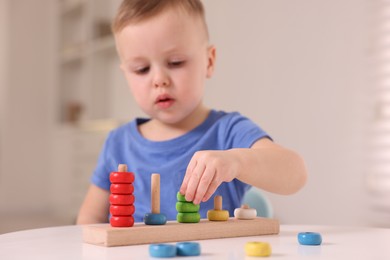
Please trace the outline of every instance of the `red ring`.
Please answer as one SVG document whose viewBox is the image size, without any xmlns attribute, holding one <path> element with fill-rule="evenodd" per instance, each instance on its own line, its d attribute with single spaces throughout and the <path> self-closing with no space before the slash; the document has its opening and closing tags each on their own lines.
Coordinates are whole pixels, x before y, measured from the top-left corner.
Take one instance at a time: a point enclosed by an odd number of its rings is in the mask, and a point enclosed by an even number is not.
<svg viewBox="0 0 390 260">
<path fill-rule="evenodd" d="M 113 194 L 132 194 L 134 191 L 134 186 L 132 184 L 124 183 L 117 184 L 113 183 L 110 187 L 110 192 Z"/>
<path fill-rule="evenodd" d="M 109 201 L 111 204 L 116 205 L 131 205 L 133 204 L 135 199 L 134 195 L 130 194 L 129 195 L 115 194 L 110 194 Z"/>
<path fill-rule="evenodd" d="M 132 227 L 134 224 L 134 220 L 133 216 L 111 216 L 110 221 L 110 223 L 112 227 Z"/>
<path fill-rule="evenodd" d="M 135 211 L 135 209 L 134 205 L 111 205 L 110 207 L 110 211 L 111 215 L 116 216 L 126 216 L 133 215 Z"/>
<path fill-rule="evenodd" d="M 111 172 L 110 175 L 110 182 L 113 183 L 133 183 L 135 178 L 134 173 L 130 172 Z"/>
</svg>

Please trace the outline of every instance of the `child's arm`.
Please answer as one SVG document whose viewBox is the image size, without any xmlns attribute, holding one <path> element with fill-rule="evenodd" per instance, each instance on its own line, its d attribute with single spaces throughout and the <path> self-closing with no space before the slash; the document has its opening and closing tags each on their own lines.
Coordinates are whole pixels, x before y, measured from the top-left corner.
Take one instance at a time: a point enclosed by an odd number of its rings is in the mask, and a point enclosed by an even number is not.
<svg viewBox="0 0 390 260">
<path fill-rule="evenodd" d="M 77 219 L 77 224 L 87 224 L 100 223 L 104 223 L 108 222 L 109 202 L 109 191 L 100 188 L 92 184 L 91 184 L 88 191 L 83 203 L 80 209 Z"/>
<path fill-rule="evenodd" d="M 287 195 L 296 192 L 304 186 L 307 176 L 306 168 L 303 159 L 296 153 L 277 145 L 267 138 L 263 138 L 254 143 L 251 148 L 240 148 L 223 151 L 200 151 L 194 154 L 187 168 L 186 174 L 181 187 L 180 192 L 185 195 L 187 201 L 193 201 L 196 205 L 203 201 L 207 201 L 222 182 L 229 182 L 236 178 L 244 182 L 270 192 Z"/>
</svg>

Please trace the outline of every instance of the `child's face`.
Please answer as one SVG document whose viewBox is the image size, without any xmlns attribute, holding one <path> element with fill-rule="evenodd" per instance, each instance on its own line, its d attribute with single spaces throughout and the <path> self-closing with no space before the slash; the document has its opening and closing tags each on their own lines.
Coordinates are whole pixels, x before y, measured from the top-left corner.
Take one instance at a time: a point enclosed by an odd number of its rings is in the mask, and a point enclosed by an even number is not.
<svg viewBox="0 0 390 260">
<path fill-rule="evenodd" d="M 116 35 L 117 47 L 121 61 L 121 67 L 136 101 L 142 110 L 151 117 L 167 124 L 177 124 L 195 113 L 202 104 L 205 80 L 212 75 L 215 56 L 215 48 L 209 46 L 204 26 L 199 18 L 189 17 L 180 11 L 168 10 L 156 16 L 138 23 L 129 25 Z"/>
</svg>

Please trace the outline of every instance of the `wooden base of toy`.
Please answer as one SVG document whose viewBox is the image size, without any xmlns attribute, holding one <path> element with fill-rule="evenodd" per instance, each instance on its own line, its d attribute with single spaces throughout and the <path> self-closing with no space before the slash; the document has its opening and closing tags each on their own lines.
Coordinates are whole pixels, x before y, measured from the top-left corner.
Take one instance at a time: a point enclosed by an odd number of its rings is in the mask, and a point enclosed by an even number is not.
<svg viewBox="0 0 390 260">
<path fill-rule="evenodd" d="M 173 242 L 223 238 L 279 234 L 279 220 L 258 217 L 252 220 L 240 220 L 231 218 L 227 221 L 219 222 L 215 222 L 203 219 L 198 223 L 179 223 L 175 221 L 168 221 L 166 225 L 158 226 L 150 226 L 143 223 L 135 223 L 133 227 L 129 228 L 116 228 L 112 227 L 108 224 L 100 224 L 83 226 L 83 241 L 90 244 L 110 247 L 113 246 L 122 246 L 142 244 Z"/>
</svg>

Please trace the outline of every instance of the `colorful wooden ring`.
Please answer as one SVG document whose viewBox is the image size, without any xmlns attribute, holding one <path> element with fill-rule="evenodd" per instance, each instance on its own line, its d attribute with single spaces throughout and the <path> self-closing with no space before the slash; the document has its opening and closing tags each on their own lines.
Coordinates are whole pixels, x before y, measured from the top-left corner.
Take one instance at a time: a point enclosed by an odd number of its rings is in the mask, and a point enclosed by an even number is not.
<svg viewBox="0 0 390 260">
<path fill-rule="evenodd" d="M 272 250 L 270 244 L 266 242 L 249 242 L 245 244 L 245 252 L 247 256 L 262 256 L 260 257 L 270 256 Z"/>
<path fill-rule="evenodd" d="M 134 224 L 134 220 L 133 216 L 111 216 L 110 221 L 110 223 L 112 227 L 132 227 Z"/>
<path fill-rule="evenodd" d="M 144 217 L 144 223 L 147 225 L 162 225 L 166 224 L 167 219 L 165 215 L 160 213 L 158 214 L 150 213 L 146 213 Z"/>
<path fill-rule="evenodd" d="M 149 247 L 149 253 L 151 257 L 162 258 L 176 257 L 176 247 L 175 245 L 165 244 L 151 244 Z"/>
<path fill-rule="evenodd" d="M 255 219 L 257 216 L 257 210 L 253 208 L 246 208 L 240 207 L 242 208 L 236 208 L 234 211 L 234 217 L 238 219 L 247 220 Z"/>
<path fill-rule="evenodd" d="M 180 223 L 198 223 L 200 220 L 200 214 L 198 213 L 180 213 L 180 211 L 177 215 L 177 221 Z"/>
<path fill-rule="evenodd" d="M 110 192 L 114 194 L 132 194 L 134 192 L 134 188 L 133 184 L 129 183 L 124 183 L 116 184 L 118 183 L 114 183 L 110 185 Z"/>
<path fill-rule="evenodd" d="M 128 195 L 114 194 L 110 194 L 109 201 L 111 204 L 116 205 L 131 205 L 133 204 L 135 199 L 134 195 L 130 194 Z"/>
<path fill-rule="evenodd" d="M 110 182 L 113 183 L 133 183 L 135 178 L 133 173 L 131 172 L 111 172 L 110 175 Z"/>
<path fill-rule="evenodd" d="M 201 253 L 201 248 L 199 243 L 193 242 L 181 242 L 176 244 L 177 254 L 179 256 L 199 256 Z"/>
<path fill-rule="evenodd" d="M 299 233 L 298 234 L 298 242 L 302 245 L 320 245 L 322 242 L 322 237 L 320 233 L 312 232 L 301 232 Z"/>
<path fill-rule="evenodd" d="M 111 215 L 118 216 L 126 216 L 133 215 L 135 211 L 135 209 L 134 205 L 110 205 L 110 211 Z"/>
<path fill-rule="evenodd" d="M 180 192 L 178 192 L 177 195 L 177 201 L 182 202 L 191 202 L 186 200 L 184 195 L 180 194 Z"/>
<path fill-rule="evenodd" d="M 229 212 L 226 210 L 210 210 L 207 212 L 207 216 L 208 220 L 213 221 L 227 221 L 229 218 Z"/>
<path fill-rule="evenodd" d="M 176 202 L 176 209 L 178 212 L 187 213 L 194 213 L 199 211 L 200 207 L 200 204 L 196 205 L 191 202 Z"/>
</svg>

